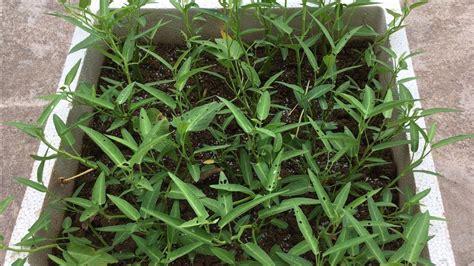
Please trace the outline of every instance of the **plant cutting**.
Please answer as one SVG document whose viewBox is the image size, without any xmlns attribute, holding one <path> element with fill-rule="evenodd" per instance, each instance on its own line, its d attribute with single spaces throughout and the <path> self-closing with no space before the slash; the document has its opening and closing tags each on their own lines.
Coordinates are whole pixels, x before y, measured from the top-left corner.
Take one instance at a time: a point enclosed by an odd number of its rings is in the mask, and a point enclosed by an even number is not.
<svg viewBox="0 0 474 266">
<path fill-rule="evenodd" d="M 106 58 L 98 84 L 80 83 L 77 88 L 71 88 L 81 63 L 77 62 L 66 76 L 64 87 L 49 98 L 51 102 L 34 125 L 10 123 L 49 147 L 48 154 L 33 156 L 39 163 L 37 180 L 18 178 L 19 182 L 49 195 L 48 206 L 16 248 L 3 245 L 4 249 L 28 253 L 47 250 L 50 261 L 58 265 L 133 264 L 208 265 L 231 264 L 248 265 L 431 264 L 421 254 L 430 238 L 428 228 L 434 217 L 418 210 L 419 201 L 428 195 L 429 190 L 414 194 L 398 186 L 399 180 L 410 174 L 435 149 L 473 136 L 462 135 L 435 142 L 436 125 L 426 129 L 419 126 L 417 121 L 435 113 L 457 111 L 445 108 L 421 109 L 405 85 L 410 79 L 396 79 L 413 54 L 397 55 L 387 44 L 387 40 L 401 28 L 408 13 L 425 2 L 405 3 L 401 13 L 391 12 L 393 19 L 386 31 L 380 33 L 368 25 L 351 27 L 349 23 L 355 11 L 371 4 L 366 1 L 344 2 L 302 1 L 301 8 L 291 9 L 276 1 L 220 1 L 221 10 L 204 9 L 193 1 L 172 1 L 182 25 L 175 25 L 164 19 L 150 25 L 151 18 L 144 8 L 148 1 L 131 0 L 123 7 L 112 9 L 107 1 L 101 1 L 98 12 L 92 11 L 90 1 L 62 2 L 65 12 L 56 14 L 91 35 L 70 50 L 94 49 Z M 80 165 L 75 175 L 58 178 L 58 183 L 74 183 L 74 193 L 65 197 L 58 196 L 42 183 L 42 172 L 46 162 L 59 157 L 77 161 Z M 65 121 L 51 112 L 61 100 L 90 110 L 73 121 Z M 48 209 L 64 210 L 62 230 L 54 240 L 41 235 L 52 223 Z M 415 154 L 404 168 L 396 169 L 391 149 L 408 145 Z M 43 127 L 50 118 L 63 145 L 57 148 L 44 136 Z M 167 45 L 161 32 L 171 27 L 181 31 L 181 45 Z M 218 34 L 209 39 L 203 35 L 202 24 L 216 22 Z M 250 13 L 258 25 L 245 28 L 243 16 Z M 78 130 L 84 134 L 82 149 L 75 148 Z M 410 139 L 400 138 L 408 132 Z"/>
</svg>

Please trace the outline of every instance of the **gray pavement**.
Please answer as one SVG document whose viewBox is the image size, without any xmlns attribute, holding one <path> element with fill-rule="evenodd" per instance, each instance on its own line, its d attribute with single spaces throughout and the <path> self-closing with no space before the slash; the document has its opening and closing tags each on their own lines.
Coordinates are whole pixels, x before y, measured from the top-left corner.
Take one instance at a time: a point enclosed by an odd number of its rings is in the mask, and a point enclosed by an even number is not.
<svg viewBox="0 0 474 266">
<path fill-rule="evenodd" d="M 474 132 L 474 0 L 434 0 L 429 4 L 414 12 L 408 21 L 408 35 L 412 50 L 417 51 L 421 50 L 425 53 L 414 58 L 414 65 L 422 98 L 422 104 L 426 107 L 451 107 L 466 110 L 460 114 L 452 114 L 438 115 L 427 120 L 428 124 L 438 123 L 440 138 L 457 134 Z M 46 103 L 36 97 L 53 93 L 56 89 L 72 34 L 73 28 L 62 21 L 45 13 L 59 9 L 55 0 L 3 0 L 0 7 L 2 11 L 0 41 L 1 48 L 0 121 L 18 121 L 31 122 L 35 120 Z M 435 151 L 434 158 L 438 171 L 444 175 L 440 181 L 450 231 L 457 264 L 464 266 L 474 262 L 474 167 L 471 161 L 474 156 L 474 141 L 467 141 Z M 33 161 L 28 155 L 35 153 L 38 146 L 37 142 L 23 135 L 15 129 L 0 125 L 0 199 L 12 193 L 16 198 L 5 214 L 0 216 L 0 229 L 8 240 L 25 190 L 11 179 L 17 176 L 29 177 Z M 0 252 L 0 263 L 5 253 Z"/>
</svg>

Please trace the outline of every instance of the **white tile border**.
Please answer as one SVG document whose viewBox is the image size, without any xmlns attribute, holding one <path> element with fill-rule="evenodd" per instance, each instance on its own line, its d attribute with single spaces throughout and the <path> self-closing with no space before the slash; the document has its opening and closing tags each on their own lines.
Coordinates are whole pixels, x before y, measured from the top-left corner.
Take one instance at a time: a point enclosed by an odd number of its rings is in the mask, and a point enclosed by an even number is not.
<svg viewBox="0 0 474 266">
<path fill-rule="evenodd" d="M 42 206 L 46 199 L 46 195 L 27 187 L 25 193 L 11 237 L 9 245 L 14 247 L 28 231 L 31 226 L 38 218 L 42 210 Z M 448 230 L 446 222 L 440 221 L 432 221 L 429 232 L 433 237 L 428 243 L 428 251 L 430 259 L 435 265 L 455 265 L 455 261 Z M 441 217 L 445 215 L 441 194 L 437 177 L 418 172 L 413 174 L 417 193 L 429 188 L 431 192 L 421 202 L 421 211 L 429 211 L 432 216 Z M 409 47 L 406 32 L 403 28 L 389 39 L 391 47 L 398 55 L 409 52 Z M 82 72 L 86 49 L 67 55 L 59 85 L 63 85 L 65 77 L 69 70 L 79 59 L 83 59 L 78 73 Z M 45 134 L 55 148 L 60 146 L 60 139 L 56 133 L 51 115 L 45 126 Z M 71 104 L 64 102 L 60 102 L 52 113 L 58 115 L 65 122 L 72 108 Z M 49 160 L 44 167 L 44 185 L 49 187 L 56 160 Z M 11 265 L 15 260 L 26 257 L 26 253 L 18 253 L 7 251 L 4 265 Z M 415 169 L 435 171 L 434 162 L 432 156 L 428 155 L 420 166 Z M 89 35 L 76 27 L 71 43 L 71 48 Z M 382 0 L 381 7 L 400 11 L 400 5 L 398 0 Z M 415 76 L 411 59 L 407 59 L 407 69 L 400 73 L 398 79 Z M 415 99 L 420 99 L 418 88 L 415 80 L 405 83 Z M 167 0 L 161 0 L 156 3 L 149 4 L 146 8 L 174 8 Z M 197 0 L 201 7 L 208 8 L 220 7 L 215 0 Z M 34 163 L 30 179 L 35 180 L 39 161 Z M 299 7 L 301 1 L 297 0 L 288 0 L 288 6 Z M 40 144 L 37 154 L 44 155 L 47 149 L 46 145 Z M 117 7 L 127 2 L 123 0 L 115 0 L 112 6 Z M 420 119 L 417 123 L 422 128 L 426 127 L 424 119 Z M 74 89 L 77 85 L 77 76 L 70 87 Z M 95 11 L 97 8 L 97 1 L 93 1 Z M 421 107 L 420 101 L 416 101 L 416 106 Z M 423 146 L 423 139 L 420 139 L 420 146 Z M 387 20 L 391 17 L 385 12 Z M 30 265 L 27 261 L 26 265 Z"/>
</svg>

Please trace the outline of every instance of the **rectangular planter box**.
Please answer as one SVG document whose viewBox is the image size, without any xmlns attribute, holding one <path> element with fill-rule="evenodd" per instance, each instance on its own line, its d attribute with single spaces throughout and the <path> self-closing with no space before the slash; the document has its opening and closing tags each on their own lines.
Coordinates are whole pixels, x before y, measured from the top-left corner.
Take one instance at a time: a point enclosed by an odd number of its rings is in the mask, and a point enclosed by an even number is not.
<svg viewBox="0 0 474 266">
<path fill-rule="evenodd" d="M 28 231 L 31 226 L 37 219 L 49 200 L 48 195 L 27 187 L 9 244 L 14 247 Z M 430 187 L 431 191 L 421 202 L 420 211 L 429 211 L 431 216 L 444 217 L 444 209 L 437 178 L 420 172 L 415 172 L 400 181 L 399 185 L 418 193 Z M 88 49 L 75 52 L 67 56 L 59 86 L 63 85 L 66 74 L 78 60 L 82 60 L 77 76 L 71 85 L 71 89 L 75 89 L 79 81 L 93 84 L 97 83 L 103 61 L 102 55 L 95 51 Z M 428 243 L 425 254 L 435 265 L 455 265 L 447 224 L 443 221 L 432 221 L 429 232 L 433 237 Z M 58 196 L 69 196 L 72 192 L 73 184 L 63 185 L 59 182 L 59 177 L 73 176 L 77 169 L 77 162 L 59 158 L 45 162 L 43 178 L 44 184 Z M 352 26 L 367 24 L 379 32 L 384 32 L 391 18 L 385 10 L 390 9 L 400 13 L 400 6 L 398 0 L 384 0 L 383 3 L 358 9 L 351 19 Z M 60 102 L 52 113 L 57 115 L 64 121 L 70 123 L 76 120 L 80 115 L 88 110 L 81 107 L 74 106 L 66 102 Z M 161 4 L 155 3 L 145 6 L 146 11 L 151 11 L 150 22 L 157 21 L 162 18 L 166 20 L 176 20 L 166 14 L 176 13 L 172 5 L 164 0 Z M 405 29 L 391 36 L 389 43 L 390 47 L 399 55 L 405 52 L 410 53 Z M 168 24 L 175 26 L 163 28 L 157 38 L 165 35 L 166 39 L 159 39 L 160 42 L 173 43 L 181 42 L 181 34 L 176 29 L 177 25 L 182 25 L 178 20 Z M 407 145 L 393 149 L 394 158 L 399 170 L 408 164 L 410 158 L 420 156 L 411 153 Z M 59 233 L 64 213 L 52 210 L 52 223 L 48 231 L 44 232 L 45 236 L 54 237 Z M 45 134 L 50 143 L 57 147 L 61 146 L 61 141 L 56 132 L 51 115 L 45 126 Z M 219 36 L 220 31 L 219 22 L 211 20 L 203 25 L 202 34 L 205 38 Z M 47 265 L 47 257 L 45 252 L 31 255 L 26 265 Z M 436 171 L 432 158 L 429 154 L 424 161 L 416 170 Z M 71 48 L 89 35 L 76 27 L 72 40 Z M 8 251 L 5 260 L 5 265 L 11 265 L 16 259 L 24 257 L 26 253 L 17 253 Z M 398 79 L 402 79 L 414 76 L 412 61 L 407 59 L 408 68 L 401 72 Z M 415 99 L 420 99 L 416 80 L 405 83 Z M 196 1 L 204 8 L 220 8 L 216 0 Z M 249 19 L 243 19 L 243 28 L 248 27 L 255 24 L 255 19 L 249 15 Z M 301 0 L 288 0 L 288 6 L 292 8 L 299 8 Z M 40 144 L 37 154 L 43 156 L 48 149 L 44 144 Z M 36 181 L 36 171 L 40 162 L 35 162 L 30 178 Z M 115 8 L 123 4 L 124 0 L 115 1 L 111 5 Z M 424 120 L 420 119 L 417 124 L 422 128 L 426 128 Z M 76 131 L 77 140 L 81 140 L 81 132 Z M 97 10 L 97 1 L 93 1 L 93 9 Z M 82 142 L 77 141 L 76 145 L 79 150 Z M 414 104 L 421 108 L 419 100 Z M 424 139 L 420 139 L 420 147 Z"/>
</svg>

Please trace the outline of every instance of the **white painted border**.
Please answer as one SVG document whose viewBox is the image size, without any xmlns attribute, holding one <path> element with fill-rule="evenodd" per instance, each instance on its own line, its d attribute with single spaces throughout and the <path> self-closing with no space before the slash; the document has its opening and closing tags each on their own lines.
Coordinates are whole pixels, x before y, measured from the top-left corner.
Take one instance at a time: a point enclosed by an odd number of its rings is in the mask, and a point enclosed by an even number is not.
<svg viewBox="0 0 474 266">
<path fill-rule="evenodd" d="M 28 231 L 31 226 L 38 218 L 42 210 L 42 206 L 46 199 L 46 195 L 27 187 L 10 241 L 8 246 L 15 246 Z M 428 232 L 434 237 L 428 242 L 428 251 L 430 259 L 435 265 L 455 265 L 455 261 L 447 225 L 445 221 L 433 221 Z M 420 211 L 429 211 L 430 215 L 438 217 L 445 217 L 444 208 L 438 181 L 436 177 L 416 171 L 414 178 L 417 193 L 429 188 L 431 191 L 428 196 L 421 200 Z M 390 38 L 390 45 L 397 55 L 404 53 L 410 53 L 406 31 L 402 29 Z M 59 88 L 64 82 L 65 77 L 69 70 L 79 59 L 83 59 L 78 74 L 82 71 L 86 50 L 81 50 L 67 56 L 60 81 Z M 53 146 L 59 147 L 60 139 L 56 133 L 51 115 L 45 126 L 45 135 Z M 60 102 L 52 113 L 57 115 L 66 122 L 73 105 L 66 102 Z M 49 187 L 50 182 L 56 160 L 49 160 L 44 167 L 44 185 Z M 398 0 L 383 0 L 378 6 L 400 12 L 400 5 Z M 432 156 L 428 155 L 420 166 L 415 170 L 427 170 L 435 172 L 434 162 Z M 10 265 L 19 258 L 24 258 L 27 254 L 7 251 L 5 259 L 5 265 Z M 407 59 L 407 69 L 399 73 L 398 80 L 415 76 L 411 59 Z M 71 48 L 89 35 L 76 27 L 71 43 Z M 174 7 L 166 0 L 162 0 L 150 4 L 145 7 L 156 9 Z M 414 98 L 419 99 L 420 97 L 416 81 L 413 80 L 405 84 L 412 94 Z M 197 0 L 200 6 L 206 8 L 214 8 L 219 7 L 216 0 Z M 34 163 L 30 179 L 35 181 L 39 162 Z M 288 7 L 300 7 L 300 0 L 288 0 Z M 37 154 L 44 155 L 47 149 L 46 145 L 40 144 Z M 117 7 L 124 4 L 126 0 L 115 0 L 111 7 Z M 427 128 L 424 119 L 419 119 L 417 123 L 420 128 Z M 74 89 L 77 85 L 77 77 L 70 86 Z M 390 16 L 385 12 L 387 24 L 390 20 Z M 421 107 L 421 102 L 417 101 L 414 106 Z M 94 1 L 94 10 L 97 10 L 97 1 Z M 424 140 L 420 138 L 420 146 L 424 145 Z M 414 158 L 419 157 L 420 153 L 414 153 Z M 28 261 L 25 265 L 29 265 Z"/>
</svg>

